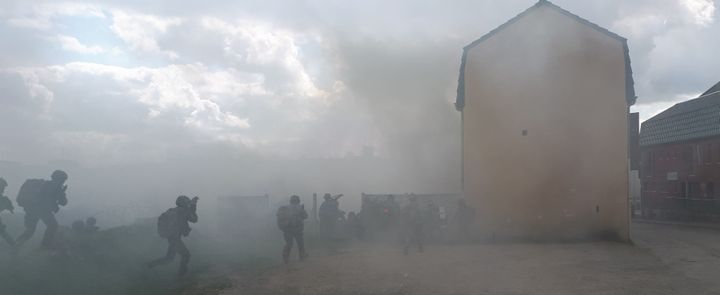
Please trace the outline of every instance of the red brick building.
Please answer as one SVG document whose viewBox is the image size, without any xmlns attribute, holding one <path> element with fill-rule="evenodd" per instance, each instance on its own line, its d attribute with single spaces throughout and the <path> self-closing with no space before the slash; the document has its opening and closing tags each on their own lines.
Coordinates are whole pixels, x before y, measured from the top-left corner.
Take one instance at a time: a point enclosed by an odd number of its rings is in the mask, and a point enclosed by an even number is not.
<svg viewBox="0 0 720 295">
<path fill-rule="evenodd" d="M 688 219 L 706 220 L 720 218 L 720 153 L 720 82 L 699 97 L 685 102 L 679 103 L 644 122 L 640 133 L 641 161 L 640 174 L 642 189 L 641 193 L 643 216 L 653 218 Z"/>
</svg>

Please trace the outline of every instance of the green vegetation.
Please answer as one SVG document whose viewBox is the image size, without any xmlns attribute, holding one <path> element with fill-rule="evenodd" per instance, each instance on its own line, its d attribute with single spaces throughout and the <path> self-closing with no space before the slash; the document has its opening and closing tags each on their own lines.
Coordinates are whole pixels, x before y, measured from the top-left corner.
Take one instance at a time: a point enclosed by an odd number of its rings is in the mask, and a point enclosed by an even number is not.
<svg viewBox="0 0 720 295">
<path fill-rule="evenodd" d="M 278 263 L 275 252 L 282 246 L 269 239 L 265 242 L 253 241 L 237 242 L 221 242 L 195 229 L 186 241 L 193 254 L 189 276 L 181 280 L 176 280 L 177 262 L 152 269 L 143 268 L 142 264 L 165 253 L 167 243 L 156 235 L 154 220 L 149 220 L 144 223 L 114 228 L 90 234 L 77 234 L 66 228 L 61 228 L 61 237 L 68 249 L 68 255 L 55 254 L 36 249 L 45 227 L 40 226 L 35 236 L 17 256 L 13 257 L 10 247 L 4 244 L 0 245 L 0 293 L 21 295 L 28 294 L 180 294 L 216 294 L 221 290 L 231 286 L 231 280 L 224 276 L 234 271 L 263 269 Z M 14 234 L 21 232 L 16 219 L 8 230 Z"/>
</svg>

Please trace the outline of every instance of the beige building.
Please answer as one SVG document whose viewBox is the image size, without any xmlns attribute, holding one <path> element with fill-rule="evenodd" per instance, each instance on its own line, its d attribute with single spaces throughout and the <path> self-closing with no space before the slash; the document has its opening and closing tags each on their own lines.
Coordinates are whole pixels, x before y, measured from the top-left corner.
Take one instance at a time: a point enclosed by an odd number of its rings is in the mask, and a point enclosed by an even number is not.
<svg viewBox="0 0 720 295">
<path fill-rule="evenodd" d="M 477 224 L 481 234 L 498 238 L 544 240 L 629 239 L 628 109 L 636 101 L 626 39 L 575 15 L 547 1 L 540 1 L 533 6 L 491 32 L 465 47 L 461 65 L 456 106 L 462 115 L 463 192 L 467 201 L 478 209 Z"/>
</svg>

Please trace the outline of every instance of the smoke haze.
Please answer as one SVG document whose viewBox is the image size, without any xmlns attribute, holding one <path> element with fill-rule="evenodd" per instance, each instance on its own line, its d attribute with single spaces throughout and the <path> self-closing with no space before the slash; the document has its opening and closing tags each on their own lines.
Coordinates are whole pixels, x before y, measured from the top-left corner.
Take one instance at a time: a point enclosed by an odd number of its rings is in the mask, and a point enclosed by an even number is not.
<svg viewBox="0 0 720 295">
<path fill-rule="evenodd" d="M 403 1 L 390 4 L 377 1 L 350 2 L 220 1 L 189 4 L 164 1 L 44 2 L 4 1 L 0 13 L 0 31 L 5 37 L 0 43 L 0 173 L 11 181 L 7 192 L 13 196 L 24 178 L 48 177 L 52 169 L 63 168 L 69 171 L 71 206 L 85 207 L 88 212 L 100 210 L 102 206 L 140 202 L 161 206 L 180 193 L 208 196 L 269 194 L 280 198 L 296 192 L 307 198 L 311 193 L 344 192 L 351 196 L 346 205 L 356 209 L 359 192 L 459 192 L 460 166 L 459 116 L 453 106 L 461 48 L 532 4 L 535 1 L 461 1 L 452 3 Z M 639 101 L 644 119 L 681 97 L 691 97 L 716 81 L 720 67 L 711 49 L 719 47 L 714 1 L 642 1 L 562 2 L 556 3 L 629 39 Z"/>
</svg>

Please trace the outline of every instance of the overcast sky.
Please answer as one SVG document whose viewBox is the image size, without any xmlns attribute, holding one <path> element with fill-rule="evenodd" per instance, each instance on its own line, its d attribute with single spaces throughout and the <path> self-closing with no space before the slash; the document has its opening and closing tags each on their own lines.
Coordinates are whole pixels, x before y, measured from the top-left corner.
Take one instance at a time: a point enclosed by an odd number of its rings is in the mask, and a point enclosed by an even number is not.
<svg viewBox="0 0 720 295">
<path fill-rule="evenodd" d="M 0 160 L 26 162 L 69 160 L 85 164 L 111 164 L 163 160 L 201 151 L 234 155 L 252 154 L 274 157 L 340 157 L 361 152 L 364 147 L 372 147 L 377 154 L 388 157 L 410 154 L 432 156 L 437 150 L 454 151 L 459 144 L 459 116 L 453 106 L 462 47 L 531 6 L 535 0 L 409 1 L 323 1 L 309 0 L 287 1 L 254 0 L 244 1 L 96 1 L 65 2 L 0 0 L 0 141 Z M 629 39 L 638 102 L 636 108 L 644 119 L 682 99 L 692 98 L 720 80 L 720 26 L 713 0 L 619 0 L 585 1 L 557 0 L 556 4 Z"/>
</svg>

